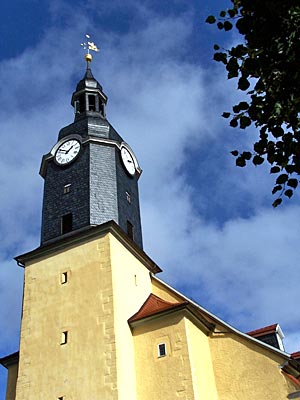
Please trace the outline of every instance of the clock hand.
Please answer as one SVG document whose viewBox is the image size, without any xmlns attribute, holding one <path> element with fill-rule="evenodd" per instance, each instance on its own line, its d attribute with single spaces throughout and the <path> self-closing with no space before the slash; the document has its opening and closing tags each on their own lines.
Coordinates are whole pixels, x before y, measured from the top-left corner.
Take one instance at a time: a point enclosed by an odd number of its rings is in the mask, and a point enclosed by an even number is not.
<svg viewBox="0 0 300 400">
<path fill-rule="evenodd" d="M 73 144 L 67 151 L 66 149 L 66 154 L 68 154 L 70 150 L 75 146 Z"/>
</svg>

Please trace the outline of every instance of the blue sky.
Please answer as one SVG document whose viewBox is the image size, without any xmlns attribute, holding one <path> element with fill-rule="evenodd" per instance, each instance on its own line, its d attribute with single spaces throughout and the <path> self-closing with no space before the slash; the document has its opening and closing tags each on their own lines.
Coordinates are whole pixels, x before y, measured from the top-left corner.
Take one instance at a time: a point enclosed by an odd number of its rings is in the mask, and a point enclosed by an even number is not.
<svg viewBox="0 0 300 400">
<path fill-rule="evenodd" d="M 12 260 L 14 256 L 31 250 L 39 245 L 43 180 L 38 174 L 41 158 L 56 142 L 59 129 L 73 121 L 73 112 L 70 102 L 72 92 L 84 73 L 83 49 L 79 46 L 87 32 L 102 50 L 94 58 L 92 69 L 109 99 L 107 110 L 108 119 L 135 151 L 143 171 L 140 181 L 140 196 L 145 250 L 164 270 L 160 277 L 242 331 L 247 331 L 278 322 L 286 335 L 285 342 L 287 352 L 300 350 L 298 299 L 299 265 L 300 258 L 298 248 L 300 209 L 299 194 L 278 209 L 272 210 L 272 178 L 265 167 L 241 169 L 235 167 L 230 151 L 236 148 L 246 149 L 256 137 L 255 129 L 243 132 L 229 128 L 220 115 L 239 99 L 235 83 L 227 81 L 222 67 L 212 60 L 214 42 L 230 45 L 238 39 L 230 33 L 226 37 L 204 22 L 206 16 L 229 5 L 229 0 L 214 1 L 212 5 L 206 1 L 159 0 L 139 1 L 104 0 L 76 1 L 13 0 L 4 2 L 2 10 L 0 66 L 1 89 L 0 94 L 0 133 L 2 140 L 0 151 L 0 225 L 1 239 L 0 266 L 0 357 L 16 351 L 18 347 L 23 278 L 23 270 Z M 0 371 L 0 398 L 4 398 L 6 372 L 3 367 Z"/>
</svg>

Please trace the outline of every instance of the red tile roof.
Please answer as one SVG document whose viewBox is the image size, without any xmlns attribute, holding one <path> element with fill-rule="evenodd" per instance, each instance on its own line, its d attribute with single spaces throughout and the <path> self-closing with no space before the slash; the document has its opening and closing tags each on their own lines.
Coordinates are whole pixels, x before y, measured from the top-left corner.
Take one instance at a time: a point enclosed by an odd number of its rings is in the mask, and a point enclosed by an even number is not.
<svg viewBox="0 0 300 400">
<path fill-rule="evenodd" d="M 300 387 L 300 382 L 297 378 L 290 374 L 284 371 L 281 372 L 285 375 L 293 382 L 298 386 Z"/>
<path fill-rule="evenodd" d="M 256 338 L 264 335 L 272 333 L 276 333 L 278 324 L 273 324 L 259 329 L 248 332 L 247 334 L 251 336 Z"/>
<path fill-rule="evenodd" d="M 298 360 L 300 359 L 300 351 L 296 352 L 295 352 L 291 354 L 291 358 Z"/>
<path fill-rule="evenodd" d="M 136 313 L 127 321 L 130 323 L 159 313 L 180 307 L 189 304 L 189 302 L 187 301 L 174 303 L 166 301 L 151 293 L 137 313 Z"/>
</svg>

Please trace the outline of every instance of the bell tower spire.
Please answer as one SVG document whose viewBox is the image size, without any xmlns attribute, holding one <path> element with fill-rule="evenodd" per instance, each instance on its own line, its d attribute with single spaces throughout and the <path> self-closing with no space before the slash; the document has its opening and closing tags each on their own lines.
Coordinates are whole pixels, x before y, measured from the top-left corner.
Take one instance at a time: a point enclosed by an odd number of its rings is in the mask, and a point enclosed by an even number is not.
<svg viewBox="0 0 300 400">
<path fill-rule="evenodd" d="M 95 115 L 96 112 L 101 117 L 105 118 L 105 108 L 107 101 L 107 97 L 103 91 L 102 87 L 99 83 L 94 77 L 91 70 L 92 55 L 90 51 L 98 52 L 99 50 L 97 46 L 92 42 L 88 41 L 89 42 L 80 44 L 88 51 L 85 55 L 85 60 L 87 64 L 86 70 L 85 74 L 83 78 L 78 84 L 74 93 L 73 92 L 71 103 L 74 108 L 75 114 L 75 121 L 84 118 L 88 115 Z M 90 39 L 90 35 L 86 35 L 87 38 Z"/>
<path fill-rule="evenodd" d="M 128 235 L 136 244 L 142 248 L 142 239 L 138 187 L 138 180 L 142 171 L 135 155 L 130 147 L 112 126 L 106 118 L 105 108 L 107 103 L 107 97 L 98 81 L 94 78 L 91 68 L 92 55 L 90 51 L 100 51 L 93 42 L 88 41 L 81 45 L 88 50 L 85 59 L 87 64 L 84 77 L 79 81 L 72 96 L 71 104 L 74 108 L 75 114 L 74 122 L 59 131 L 58 140 L 49 153 L 43 156 L 40 170 L 40 174 L 44 179 L 44 189 L 41 242 L 42 245 L 58 240 L 62 237 L 114 220 Z M 89 35 L 85 36 L 90 39 Z"/>
</svg>

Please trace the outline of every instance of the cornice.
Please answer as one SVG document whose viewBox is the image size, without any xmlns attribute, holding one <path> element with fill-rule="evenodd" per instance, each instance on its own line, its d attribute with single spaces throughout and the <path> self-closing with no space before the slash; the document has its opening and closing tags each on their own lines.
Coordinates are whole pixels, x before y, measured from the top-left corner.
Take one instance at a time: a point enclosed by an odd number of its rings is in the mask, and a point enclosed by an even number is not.
<svg viewBox="0 0 300 400">
<path fill-rule="evenodd" d="M 82 243 L 83 241 L 95 239 L 106 234 L 111 233 L 129 251 L 153 274 L 162 272 L 161 268 L 132 240 L 128 236 L 119 226 L 115 221 L 111 220 L 103 224 L 95 226 L 90 226 L 83 229 L 71 232 L 54 239 L 46 242 L 41 246 L 31 251 L 18 256 L 14 258 L 20 267 L 25 267 L 28 262 L 39 259 L 39 258 L 49 256 L 55 252 L 63 251 L 72 246 Z"/>
</svg>

